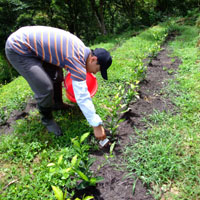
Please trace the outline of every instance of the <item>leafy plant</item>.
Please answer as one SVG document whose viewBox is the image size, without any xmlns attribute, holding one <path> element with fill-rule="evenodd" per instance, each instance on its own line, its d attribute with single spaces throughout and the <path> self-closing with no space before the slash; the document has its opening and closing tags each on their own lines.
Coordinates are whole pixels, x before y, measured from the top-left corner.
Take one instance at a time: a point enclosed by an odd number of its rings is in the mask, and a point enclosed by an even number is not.
<svg viewBox="0 0 200 200">
<path fill-rule="evenodd" d="M 61 180 L 65 180 L 63 186 L 66 188 L 71 190 L 78 189 L 78 190 L 87 188 L 89 186 L 95 186 L 98 181 L 102 180 L 102 178 L 100 177 L 94 177 L 92 172 L 90 170 L 91 165 L 93 164 L 94 160 L 88 156 L 88 151 L 90 147 L 89 145 L 83 143 L 89 135 L 91 133 L 84 133 L 80 138 L 76 137 L 77 138 L 72 139 L 72 144 L 76 154 L 75 155 L 71 160 L 71 162 L 65 162 L 63 159 L 63 155 L 60 155 L 59 159 L 58 159 L 57 163 L 52 163 L 48 164 L 48 167 L 50 167 L 50 172 L 52 176 L 53 177 L 58 178 L 58 176 Z M 58 194 L 60 193 L 58 189 Z"/>
<path fill-rule="evenodd" d="M 124 121 L 125 120 L 120 118 L 120 114 L 127 112 L 128 108 L 127 107 L 130 102 L 133 98 L 135 95 L 137 98 L 138 94 L 137 89 L 139 81 L 136 81 L 135 84 L 134 84 L 130 82 L 126 82 L 123 88 L 122 85 L 118 86 L 117 91 L 118 91 L 116 95 L 112 99 L 112 105 L 110 108 L 111 112 L 110 113 L 110 120 L 106 122 L 106 126 L 109 131 L 111 139 L 114 140 L 116 139 L 117 132 L 117 128 L 118 128 L 120 123 Z"/>
<path fill-rule="evenodd" d="M 58 200 L 65 200 L 67 195 L 67 192 L 65 191 L 64 195 L 62 191 L 59 187 L 53 186 L 52 187 L 52 188 L 54 192 L 55 196 L 57 199 Z M 82 200 L 90 200 L 94 198 L 93 196 L 86 196 L 82 198 Z M 81 200 L 80 198 L 76 198 L 75 200 Z M 70 198 L 67 198 L 67 200 L 70 200 Z"/>
<path fill-rule="evenodd" d="M 121 93 L 125 92 L 124 91 L 120 85 L 118 88 L 118 92 L 114 97 L 112 100 L 113 105 L 112 105 L 110 109 L 113 111 L 110 114 L 110 120 L 106 122 L 106 126 L 109 131 L 111 138 L 112 139 L 114 140 L 117 133 L 117 128 L 119 127 L 119 123 L 123 121 L 123 119 L 119 119 L 118 113 L 121 108 L 123 108 L 124 105 L 122 105 L 122 98 Z"/>
<path fill-rule="evenodd" d="M 18 76 L 18 74 L 14 68 L 9 65 L 5 58 L 1 53 L 0 56 L 0 84 L 5 84 L 11 81 L 16 77 Z"/>
<path fill-rule="evenodd" d="M 138 97 L 138 93 L 137 89 L 138 87 L 139 81 L 135 81 L 135 84 L 130 82 L 128 82 L 126 83 L 128 88 L 124 95 L 123 100 L 124 98 L 124 102 L 127 106 L 129 104 L 131 100 L 133 100 L 134 97 Z"/>
</svg>

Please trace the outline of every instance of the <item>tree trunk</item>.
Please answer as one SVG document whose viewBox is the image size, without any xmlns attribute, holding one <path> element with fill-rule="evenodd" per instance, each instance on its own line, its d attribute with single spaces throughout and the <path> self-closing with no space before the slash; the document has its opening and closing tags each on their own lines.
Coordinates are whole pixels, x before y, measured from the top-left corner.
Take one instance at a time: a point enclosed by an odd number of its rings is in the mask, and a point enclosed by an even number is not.
<svg viewBox="0 0 200 200">
<path fill-rule="evenodd" d="M 99 10 L 96 4 L 95 0 L 91 0 L 91 5 L 92 9 L 97 21 L 99 27 L 102 34 L 104 35 L 108 34 L 107 33 L 104 21 L 103 8 L 104 0 L 100 0 Z"/>
</svg>

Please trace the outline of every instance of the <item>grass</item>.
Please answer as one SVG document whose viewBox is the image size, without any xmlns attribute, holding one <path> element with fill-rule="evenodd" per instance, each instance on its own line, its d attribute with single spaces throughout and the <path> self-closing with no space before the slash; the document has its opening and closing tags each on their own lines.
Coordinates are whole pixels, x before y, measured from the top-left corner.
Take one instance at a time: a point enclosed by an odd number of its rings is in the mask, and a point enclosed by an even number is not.
<svg viewBox="0 0 200 200">
<path fill-rule="evenodd" d="M 2 124 L 6 122 L 10 115 L 13 110 L 19 110 L 23 109 L 26 103 L 27 98 L 29 98 L 30 97 L 32 93 L 28 85 L 22 77 L 19 77 L 7 85 L 0 87 L 0 92 L 1 96 L 0 101 L 0 124 Z"/>
<path fill-rule="evenodd" d="M 1 143 L 0 144 L 0 178 L 0 199 L 43 199 L 53 199 L 54 197 L 51 185 L 59 186 L 64 190 L 62 177 L 52 178 L 48 167 L 46 166 L 50 163 L 55 163 L 61 155 L 64 155 L 64 162 L 69 163 L 75 155 L 75 150 L 70 140 L 76 136 L 80 137 L 87 132 L 92 132 L 92 130 L 76 105 L 73 110 L 64 113 L 55 111 L 54 115 L 56 120 L 63 130 L 64 136 L 60 138 L 55 138 L 52 134 L 48 134 L 44 127 L 41 123 L 38 111 L 33 111 L 26 117 L 17 121 L 12 134 L 0 136 Z M 98 74 L 97 77 L 99 86 L 98 91 L 93 99 L 97 112 L 105 122 L 108 117 L 115 117 L 113 113 L 116 113 L 116 108 L 120 109 L 124 104 L 127 105 L 129 101 L 136 93 L 131 91 L 136 89 L 138 83 L 145 75 L 145 67 L 142 63 L 142 60 L 150 55 L 155 55 L 160 49 L 160 45 L 165 38 L 168 30 L 168 26 L 160 25 L 143 31 L 135 37 L 121 36 L 114 40 L 99 45 L 99 47 L 105 47 L 112 49 L 113 63 L 111 68 L 108 73 L 109 81 L 105 82 Z M 12 82 L 0 88 L 0 106 L 2 123 L 6 122 L 13 110 L 24 108 L 26 100 L 33 95 L 29 87 L 23 78 L 19 77 Z M 93 136 L 87 142 L 94 148 L 98 148 Z M 117 101 L 119 96 L 122 102 Z M 74 195 L 72 190 L 70 195 Z M 98 47 L 96 45 L 90 48 Z M 88 154 L 87 150 L 85 153 Z"/>
<path fill-rule="evenodd" d="M 148 123 L 150 124 L 150 128 L 146 132 L 137 131 L 138 135 L 137 142 L 134 146 L 127 147 L 126 153 L 129 171 L 133 171 L 138 175 L 140 179 L 150 187 L 153 194 L 156 199 L 175 199 L 179 200 L 184 199 L 200 199 L 200 178 L 199 174 L 200 170 L 200 137 L 199 133 L 200 127 L 200 95 L 199 91 L 200 87 L 200 66 L 198 60 L 199 60 L 200 52 L 196 46 L 199 32 L 198 28 L 194 26 L 175 26 L 181 31 L 181 35 L 176 38 L 176 40 L 171 42 L 170 46 L 173 51 L 173 56 L 178 56 L 182 61 L 175 80 L 170 81 L 169 92 L 171 98 L 178 108 L 178 112 L 176 115 L 169 113 L 162 113 L 156 112 L 147 119 Z"/>
</svg>

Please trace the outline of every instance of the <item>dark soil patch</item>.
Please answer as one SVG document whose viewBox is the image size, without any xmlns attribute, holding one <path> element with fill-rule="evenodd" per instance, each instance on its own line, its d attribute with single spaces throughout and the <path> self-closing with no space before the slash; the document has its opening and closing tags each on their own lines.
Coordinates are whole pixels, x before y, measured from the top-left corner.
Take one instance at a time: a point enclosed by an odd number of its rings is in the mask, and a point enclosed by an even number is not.
<svg viewBox="0 0 200 200">
<path fill-rule="evenodd" d="M 0 135 L 3 134 L 8 134 L 13 132 L 13 125 L 17 122 L 15 121 L 23 118 L 27 116 L 28 115 L 29 115 L 30 110 L 32 110 L 36 109 L 36 102 L 33 98 L 29 99 L 26 106 L 24 110 L 20 111 L 21 110 L 16 110 L 12 112 L 9 118 L 4 124 L 0 125 Z"/>
<path fill-rule="evenodd" d="M 165 111 L 175 112 L 175 105 L 171 102 L 164 89 L 168 84 L 167 80 L 172 79 L 174 74 L 177 70 L 181 62 L 177 57 L 169 57 L 170 51 L 167 46 L 167 42 L 175 37 L 175 35 L 170 35 L 167 40 L 162 47 L 162 49 L 154 59 L 148 65 L 146 79 L 140 83 L 139 92 L 140 98 L 131 102 L 129 105 L 129 110 L 120 117 L 126 120 L 121 123 L 118 129 L 118 135 L 119 143 L 116 147 L 114 151 L 114 158 L 110 162 L 106 162 L 105 155 L 103 150 L 99 152 L 95 153 L 94 157 L 98 160 L 93 164 L 92 169 L 98 176 L 102 176 L 104 180 L 98 184 L 96 188 L 91 188 L 86 191 L 84 189 L 83 193 L 94 196 L 96 200 L 153 200 L 154 198 L 148 193 L 148 189 L 136 176 L 133 172 L 131 177 L 127 177 L 128 172 L 123 164 L 124 163 L 123 152 L 125 146 L 131 142 L 130 137 L 132 138 L 132 144 L 134 141 L 134 135 L 136 138 L 136 134 L 134 131 L 135 128 L 142 130 L 148 129 L 148 125 L 143 122 L 142 119 L 152 113 L 156 110 L 160 112 Z M 133 185 L 136 181 L 135 189 L 133 195 Z M 103 166 L 98 170 L 97 170 L 101 164 Z M 80 196 L 80 192 L 78 195 Z"/>
</svg>

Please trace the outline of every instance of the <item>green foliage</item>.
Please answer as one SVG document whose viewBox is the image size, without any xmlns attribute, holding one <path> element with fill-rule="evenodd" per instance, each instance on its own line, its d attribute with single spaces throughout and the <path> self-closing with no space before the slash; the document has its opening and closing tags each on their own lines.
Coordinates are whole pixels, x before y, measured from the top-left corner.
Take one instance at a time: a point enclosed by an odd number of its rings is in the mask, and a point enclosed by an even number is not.
<svg viewBox="0 0 200 200">
<path fill-rule="evenodd" d="M 0 53 L 0 85 L 2 84 L 4 85 L 11 81 L 17 76 L 18 76 L 18 74 L 14 68 L 11 67 L 13 66 L 10 66 L 3 56 Z"/>
<path fill-rule="evenodd" d="M 199 16 L 196 21 L 196 25 L 199 29 L 200 27 L 200 16 Z"/>
<path fill-rule="evenodd" d="M 52 188 L 55 194 L 55 196 L 57 199 L 58 200 L 64 200 L 65 198 L 65 194 L 64 196 L 62 190 L 59 189 L 61 188 L 54 186 L 52 186 Z"/>
<path fill-rule="evenodd" d="M 65 200 L 66 198 L 67 192 L 66 194 L 66 191 L 64 195 L 62 191 L 59 187 L 53 186 L 52 187 L 52 188 L 57 199 L 58 200 Z M 86 196 L 81 199 L 83 200 L 89 200 L 95 198 L 92 196 Z M 74 200 L 82 200 L 78 198 L 77 198 Z M 67 200 L 70 200 L 68 197 Z"/>
<path fill-rule="evenodd" d="M 142 25 L 151 26 L 161 20 L 167 15 L 173 13 L 190 14 L 187 8 L 193 9 L 197 7 L 195 0 L 182 1 L 176 0 L 170 1 L 140 0 L 128 0 L 124 1 L 116 0 L 107 1 L 103 0 L 95 0 L 91 1 L 87 0 L 73 0 L 69 1 L 53 0 L 42 1 L 42 0 L 29 1 L 25 0 L 1 0 L 0 5 L 0 21 L 2 29 L 0 32 L 1 40 L 0 45 L 2 52 L 5 45 L 5 41 L 9 34 L 19 27 L 30 25 L 45 25 L 57 27 L 70 31 L 78 36 L 87 43 L 96 40 L 97 37 L 101 35 L 115 33 L 121 33 L 128 30 L 130 28 Z M 88 22 L 90 23 L 88 27 Z"/>
<path fill-rule="evenodd" d="M 6 40 L 11 33 L 20 27 L 34 25 L 41 25 L 57 27 L 71 32 L 79 37 L 88 45 L 90 45 L 97 42 L 100 43 L 99 39 L 102 38 L 101 42 L 104 42 L 104 36 L 110 37 L 111 34 L 118 34 L 137 27 L 145 27 L 154 25 L 164 19 L 168 19 L 171 13 L 180 13 L 185 15 L 192 16 L 192 20 L 189 22 L 195 22 L 199 12 L 199 8 L 196 8 L 195 0 L 191 0 L 180 2 L 177 0 L 170 1 L 140 0 L 128 0 L 124 1 L 116 0 L 118 1 L 110 0 L 112 1 L 104 0 L 95 0 L 91 1 L 87 0 L 73 0 L 69 1 L 53 0 L 49 0 L 45 1 L 39 0 L 32 1 L 28 0 L 0 0 L 0 21 L 1 25 L 0 36 L 1 39 L 0 44 L 0 53 L 4 53 L 4 49 Z M 13 75 L 10 74 L 10 70 L 4 72 L 3 79 L 8 82 L 12 79 Z M 110 49 L 110 44 L 108 44 L 104 47 Z M 122 39 L 119 43 L 119 44 L 124 43 Z M 187 10 L 189 6 L 191 10 Z M 0 84 L 1 82 L 1 75 L 0 77 Z M 11 72 L 15 75 L 14 71 Z"/>
<path fill-rule="evenodd" d="M 48 164 L 48 167 L 50 167 L 50 171 L 51 177 L 50 182 L 54 184 L 56 182 L 52 179 L 56 179 L 57 184 L 62 182 L 61 186 L 64 186 L 67 190 L 71 190 L 75 188 L 79 189 L 84 189 L 88 187 L 89 186 L 95 186 L 97 182 L 101 180 L 101 178 L 99 178 L 93 177 L 92 173 L 90 170 L 90 166 L 93 164 L 94 160 L 90 158 L 89 159 L 88 151 L 90 147 L 90 146 L 84 143 L 85 139 L 89 136 L 89 133 L 85 133 L 79 138 L 75 137 L 77 138 L 72 139 L 73 149 L 74 147 L 75 153 L 75 157 L 74 155 L 70 162 L 67 161 L 63 159 L 63 155 L 60 156 L 57 162 L 58 163 L 52 163 Z M 56 193 L 60 196 L 60 195 L 63 196 L 60 189 L 58 189 Z M 61 181 L 58 181 L 58 180 L 60 176 Z M 55 193 L 55 189 L 54 187 L 54 191 Z"/>
<path fill-rule="evenodd" d="M 16 21 L 16 20 L 18 16 L 18 10 L 16 9 L 18 6 L 19 1 L 15 0 L 1 0 L 0 3 L 0 22 L 1 26 L 0 35 L 1 40 L 0 43 L 0 53 L 4 52 L 5 43 L 6 39 L 11 32 L 15 29 Z"/>
<path fill-rule="evenodd" d="M 23 109 L 28 98 L 29 97 L 33 94 L 32 93 L 28 85 L 25 80 L 21 77 L 19 77 L 10 83 L 4 86 L 0 87 L 0 124 L 2 124 L 6 122 L 6 121 L 10 116 L 11 112 L 15 110 L 19 110 Z"/>
</svg>

